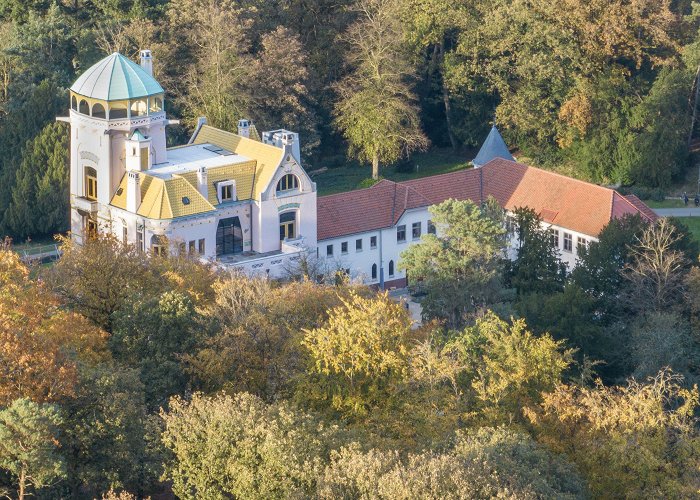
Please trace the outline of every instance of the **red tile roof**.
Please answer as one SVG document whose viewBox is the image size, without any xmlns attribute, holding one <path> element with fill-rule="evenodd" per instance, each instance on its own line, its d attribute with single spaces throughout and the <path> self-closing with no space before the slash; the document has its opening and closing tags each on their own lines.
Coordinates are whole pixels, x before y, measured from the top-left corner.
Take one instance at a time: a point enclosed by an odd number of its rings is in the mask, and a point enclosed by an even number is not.
<svg viewBox="0 0 700 500">
<path fill-rule="evenodd" d="M 656 220 L 656 215 L 640 200 L 633 196 L 624 197 L 614 190 L 508 160 L 496 158 L 480 169 L 468 169 L 399 183 L 383 180 L 369 188 L 318 198 L 318 239 L 321 240 L 394 226 L 405 210 L 440 203 L 450 198 L 478 202 L 492 195 L 505 209 L 512 210 L 519 207 L 528 207 L 534 210 L 547 222 L 591 236 L 597 236 L 610 219 L 629 214 L 638 213 L 648 220 Z"/>
</svg>

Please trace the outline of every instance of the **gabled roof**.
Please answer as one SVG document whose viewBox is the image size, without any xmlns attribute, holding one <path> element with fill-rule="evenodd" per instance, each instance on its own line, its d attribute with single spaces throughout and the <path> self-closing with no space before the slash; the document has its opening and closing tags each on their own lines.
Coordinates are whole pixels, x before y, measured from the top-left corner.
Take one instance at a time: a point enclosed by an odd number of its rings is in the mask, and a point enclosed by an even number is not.
<svg viewBox="0 0 700 500">
<path fill-rule="evenodd" d="M 139 128 L 135 129 L 131 136 L 129 140 L 134 141 L 143 141 L 147 140 L 147 137 L 143 135 Z"/>
<path fill-rule="evenodd" d="M 448 199 L 469 200 L 478 203 L 492 196 L 507 210 L 512 211 L 520 207 L 530 207 L 546 222 L 590 236 L 597 236 L 612 218 L 622 217 L 626 214 L 639 214 L 648 221 L 656 220 L 656 215 L 637 198 L 625 197 L 611 189 L 564 176 L 559 174 L 499 158 L 493 160 L 479 169 L 469 169 L 397 183 L 385 180 L 370 188 L 327 196 L 318 198 L 318 239 L 322 240 L 389 227 L 395 224 L 406 209 L 438 204 Z M 406 203 L 397 203 L 396 193 L 404 193 Z"/>
<path fill-rule="evenodd" d="M 89 68 L 75 81 L 70 90 L 83 96 L 106 101 L 133 99 L 163 93 L 164 91 L 158 82 L 139 65 L 119 53 L 115 52 Z"/>
<path fill-rule="evenodd" d="M 472 162 L 476 167 L 480 167 L 492 160 L 498 158 L 514 161 L 514 157 L 510 154 L 509 150 L 501 135 L 494 124 L 479 152 Z"/>
<path fill-rule="evenodd" d="M 247 157 L 257 162 L 253 191 L 253 195 L 257 200 L 270 182 L 282 161 L 284 156 L 284 150 L 280 148 L 215 128 L 204 124 L 196 133 L 191 142 L 195 144 L 213 144 L 237 154 Z"/>
</svg>

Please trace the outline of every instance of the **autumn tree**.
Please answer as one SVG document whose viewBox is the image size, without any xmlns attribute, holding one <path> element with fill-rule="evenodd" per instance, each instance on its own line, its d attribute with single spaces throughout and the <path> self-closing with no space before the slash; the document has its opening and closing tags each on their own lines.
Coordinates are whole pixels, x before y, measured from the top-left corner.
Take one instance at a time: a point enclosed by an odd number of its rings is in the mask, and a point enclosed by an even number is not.
<svg viewBox="0 0 700 500">
<path fill-rule="evenodd" d="M 321 471 L 337 432 L 334 427 L 325 425 L 310 415 L 300 412 L 284 402 L 268 405 L 258 398 L 245 392 L 233 396 L 220 395 L 211 397 L 195 394 L 189 402 L 179 398 L 171 400 L 168 412 L 161 412 L 164 428 L 162 439 L 172 456 L 165 464 L 165 477 L 172 482 L 174 493 L 180 498 L 275 498 L 308 497 L 314 490 L 317 476 Z"/>
<path fill-rule="evenodd" d="M 312 400 L 318 398 L 321 405 L 329 406 L 343 414 L 354 417 L 365 417 L 383 398 L 388 386 L 393 382 L 405 377 L 407 369 L 408 344 L 411 321 L 404 307 L 390 299 L 387 294 L 366 298 L 353 293 L 349 297 L 341 300 L 341 305 L 331 310 L 326 324 L 314 329 L 305 329 L 303 344 L 310 353 L 310 372 L 316 376 L 311 379 L 314 393 L 300 396 Z M 312 388 L 304 384 L 300 390 L 304 392 Z"/>
<path fill-rule="evenodd" d="M 336 86 L 339 97 L 335 107 L 335 123 L 349 144 L 351 154 L 361 160 L 372 162 L 372 179 L 378 179 L 380 164 L 394 162 L 404 155 L 427 147 L 428 142 L 420 127 L 420 121 L 409 79 L 413 76 L 414 71 L 408 60 L 405 48 L 401 40 L 401 26 L 396 15 L 396 3 L 392 0 L 362 0 L 357 4 L 358 21 L 349 28 L 346 36 L 349 49 L 346 58 L 350 71 Z"/>
<path fill-rule="evenodd" d="M 65 463 L 59 452 L 59 428 L 62 423 L 62 419 L 56 406 L 47 404 L 38 404 L 26 399 L 17 399 L 5 409 L 0 410 L 0 469 L 10 472 L 17 486 L 17 499 L 22 500 L 31 495 L 29 488 L 32 487 L 37 490 L 65 477 Z"/>
<path fill-rule="evenodd" d="M 448 200 L 438 205 L 430 207 L 431 218 L 437 229 L 437 234 L 425 234 L 419 243 L 411 246 L 402 253 L 398 268 L 407 270 L 410 285 L 418 287 L 427 293 L 421 303 L 425 319 L 444 319 L 449 327 L 456 328 L 463 326 L 469 314 L 495 301 L 500 287 L 500 275 L 505 231 L 500 220 L 494 219 L 470 201 Z"/>
</svg>

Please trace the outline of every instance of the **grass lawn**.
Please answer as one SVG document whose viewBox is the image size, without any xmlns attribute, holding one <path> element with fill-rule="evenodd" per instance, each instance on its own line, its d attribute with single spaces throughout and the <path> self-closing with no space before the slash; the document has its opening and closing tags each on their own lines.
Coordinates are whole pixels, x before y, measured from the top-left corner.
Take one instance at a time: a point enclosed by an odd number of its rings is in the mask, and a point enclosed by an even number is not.
<svg viewBox="0 0 700 500">
<path fill-rule="evenodd" d="M 682 199 L 667 199 L 663 201 L 655 201 L 650 199 L 643 202 L 651 208 L 684 208 L 685 206 Z M 689 197 L 688 207 L 693 207 L 694 205 L 693 198 Z"/>
<path fill-rule="evenodd" d="M 688 227 L 689 231 L 692 236 L 696 241 L 700 242 L 700 217 L 679 217 L 678 220 Z"/>
<path fill-rule="evenodd" d="M 449 149 L 435 149 L 415 155 L 411 158 L 412 172 L 398 172 L 395 167 L 388 167 L 380 169 L 380 175 L 385 178 L 396 181 L 401 181 L 450 172 L 468 167 L 467 160 L 470 156 L 464 153 L 459 153 Z M 362 182 L 371 178 L 371 165 L 361 165 L 356 162 L 351 162 L 343 166 L 334 168 L 329 168 L 325 171 L 319 173 L 309 172 L 312 178 L 317 184 L 318 192 L 320 196 L 353 190 L 362 187 Z"/>
</svg>

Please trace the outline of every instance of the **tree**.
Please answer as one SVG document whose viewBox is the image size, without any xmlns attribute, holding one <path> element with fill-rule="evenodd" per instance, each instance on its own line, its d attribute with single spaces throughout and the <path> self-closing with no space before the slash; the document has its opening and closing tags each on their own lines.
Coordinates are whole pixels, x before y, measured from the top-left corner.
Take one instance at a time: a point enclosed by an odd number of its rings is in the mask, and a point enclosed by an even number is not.
<svg viewBox="0 0 700 500">
<path fill-rule="evenodd" d="M 447 345 L 469 369 L 463 375 L 462 383 L 472 391 L 481 404 L 481 410 L 489 422 L 509 421 L 520 416 L 521 409 L 530 402 L 539 401 L 541 392 L 554 389 L 572 362 L 573 350 L 564 348 L 563 341 L 555 341 L 547 334 L 537 337 L 527 330 L 524 320 L 514 320 L 509 324 L 489 312 L 473 326 L 454 336 Z"/>
<path fill-rule="evenodd" d="M 358 4 L 359 20 L 350 27 L 347 34 L 349 49 L 346 59 L 351 71 L 336 86 L 339 97 L 335 107 L 335 124 L 349 143 L 350 153 L 362 161 L 372 161 L 372 179 L 378 179 L 380 163 L 390 163 L 396 161 L 404 154 L 427 147 L 428 142 L 421 130 L 419 117 L 414 103 L 415 98 L 407 81 L 414 73 L 408 61 L 405 49 L 401 44 L 400 25 L 394 0 L 361 0 Z"/>
<path fill-rule="evenodd" d="M 430 207 L 431 219 L 438 229 L 438 234 L 425 234 L 419 243 L 411 246 L 402 253 L 398 268 L 407 270 L 409 283 L 422 289 L 427 294 L 422 301 L 424 319 L 443 319 L 449 327 L 458 328 L 464 324 L 469 314 L 494 302 L 500 287 L 500 272 L 503 260 L 502 253 L 505 232 L 500 221 L 490 217 L 471 201 L 448 200 L 438 205 Z"/>
<path fill-rule="evenodd" d="M 533 408 L 529 415 L 538 440 L 557 452 L 563 452 L 575 463 L 587 481 L 594 497 L 693 497 L 700 487 L 700 475 L 697 465 L 700 455 L 700 440 L 694 415 L 698 402 L 697 388 L 685 389 L 682 378 L 665 369 L 643 383 L 631 380 L 624 386 L 605 387 L 599 380 L 592 388 L 562 385 L 544 396 L 540 408 Z"/>
<path fill-rule="evenodd" d="M 365 416 L 373 406 L 380 402 L 388 384 L 393 380 L 399 380 L 405 376 L 407 368 L 408 342 L 411 321 L 405 309 L 385 294 L 379 295 L 375 298 L 364 298 L 352 292 L 348 299 L 341 299 L 342 305 L 331 310 L 327 323 L 315 329 L 305 329 L 303 344 L 309 351 L 311 360 L 310 370 L 318 376 L 320 397 L 327 400 L 334 409 L 353 416 Z"/>
<path fill-rule="evenodd" d="M 548 294 L 561 291 L 566 277 L 566 267 L 559 259 L 558 250 L 551 244 L 551 235 L 548 229 L 542 227 L 541 218 L 530 208 L 517 208 L 514 213 L 514 218 L 518 239 L 517 257 L 510 265 L 508 272 L 511 283 L 516 289 L 519 295 L 526 295 L 531 293 Z"/>
<path fill-rule="evenodd" d="M 5 214 L 4 226 L 18 238 L 49 234 L 64 231 L 69 227 L 69 191 L 68 187 L 69 169 L 68 147 L 69 135 L 64 124 L 56 122 L 46 126 L 33 141 L 29 142 L 22 156 L 22 160 L 16 174 L 16 180 L 12 195 L 12 202 Z"/>
<path fill-rule="evenodd" d="M 260 399 L 245 393 L 234 396 L 219 395 L 211 398 L 196 393 L 189 402 L 178 398 L 171 399 L 169 412 L 160 411 L 164 423 L 163 442 L 173 455 L 165 465 L 165 477 L 172 482 L 174 493 L 180 498 L 275 498 L 308 497 L 314 491 L 316 478 L 321 471 L 337 432 L 336 428 L 323 424 L 310 415 L 299 412 L 285 402 L 267 405 Z"/>
<path fill-rule="evenodd" d="M 586 498 L 585 486 L 571 465 L 537 445 L 529 436 L 500 428 L 482 428 L 477 431 L 457 434 L 455 448 L 441 453 L 428 451 L 410 454 L 404 459 L 397 451 L 373 449 L 364 452 L 355 444 L 331 453 L 331 464 L 326 468 L 318 487 L 318 496 L 323 499 L 340 498 L 376 498 L 381 499 L 404 498 L 517 498 L 524 499 L 547 498 Z"/>
<path fill-rule="evenodd" d="M 17 399 L 8 407 L 0 411 L 0 469 L 6 470 L 16 479 L 18 499 L 22 500 L 30 494 L 26 491 L 30 485 L 37 490 L 65 477 L 65 463 L 57 450 L 58 446 L 59 427 L 62 423 L 62 419 L 56 407 L 52 405 L 35 403 L 27 399 Z"/>
</svg>

